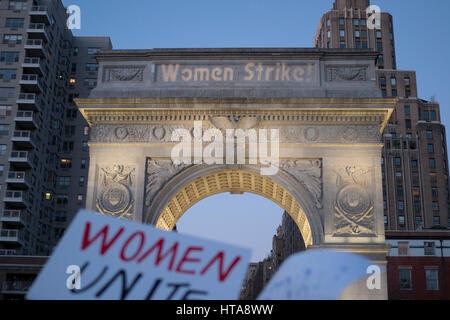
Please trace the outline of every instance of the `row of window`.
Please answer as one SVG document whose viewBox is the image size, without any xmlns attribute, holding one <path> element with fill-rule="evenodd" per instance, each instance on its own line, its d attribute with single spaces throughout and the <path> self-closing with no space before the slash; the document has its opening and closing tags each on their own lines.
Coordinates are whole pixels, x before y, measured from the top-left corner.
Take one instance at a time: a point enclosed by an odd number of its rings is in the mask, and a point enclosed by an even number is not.
<svg viewBox="0 0 450 320">
<path fill-rule="evenodd" d="M 402 227 L 406 226 L 406 219 L 404 215 L 399 215 L 398 218 L 398 225 Z M 416 216 L 415 219 L 415 227 L 418 228 L 422 226 L 423 226 L 422 216 Z M 441 220 L 439 216 L 434 216 L 433 219 L 433 225 L 437 227 L 441 227 Z M 415 211 L 416 213 L 420 213 L 421 209 L 421 203 L 419 202 L 415 202 Z M 389 226 L 389 220 L 387 215 L 385 215 L 384 218 L 384 222 L 385 226 Z M 387 204 L 385 200 L 384 205 L 384 210 L 387 211 Z M 404 204 L 403 200 L 398 202 L 402 202 L 401 206 L 404 208 Z M 397 205 L 400 206 L 400 204 Z"/>
<path fill-rule="evenodd" d="M 431 291 L 439 291 L 439 273 L 437 268 L 429 269 L 425 269 L 426 290 Z M 400 290 L 413 290 L 412 273 L 412 268 L 407 268 L 403 267 L 399 269 L 399 276 Z"/>
</svg>

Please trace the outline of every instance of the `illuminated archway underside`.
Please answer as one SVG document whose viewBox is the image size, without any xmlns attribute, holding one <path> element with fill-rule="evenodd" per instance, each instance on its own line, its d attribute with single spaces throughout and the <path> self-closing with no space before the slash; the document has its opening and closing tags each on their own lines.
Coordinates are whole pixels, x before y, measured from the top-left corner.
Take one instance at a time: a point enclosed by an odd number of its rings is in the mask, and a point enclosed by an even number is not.
<svg viewBox="0 0 450 320">
<path fill-rule="evenodd" d="M 291 193 L 282 186 L 268 177 L 254 173 L 240 170 L 226 170 L 205 175 L 191 182 L 184 187 L 168 202 L 158 220 L 156 226 L 161 229 L 169 231 L 173 229 L 178 221 L 186 211 L 198 202 L 204 199 L 217 194 L 229 192 L 233 194 L 253 193 L 264 197 L 276 203 L 286 211 L 297 224 L 302 235 L 306 246 L 312 245 L 312 231 L 306 215 L 301 206 Z"/>
</svg>

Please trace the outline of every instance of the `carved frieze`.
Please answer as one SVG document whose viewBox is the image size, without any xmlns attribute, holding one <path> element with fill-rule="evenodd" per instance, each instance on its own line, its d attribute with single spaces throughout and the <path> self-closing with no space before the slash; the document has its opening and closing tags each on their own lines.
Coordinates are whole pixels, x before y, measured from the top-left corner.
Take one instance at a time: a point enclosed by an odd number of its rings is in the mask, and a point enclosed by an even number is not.
<svg viewBox="0 0 450 320">
<path fill-rule="evenodd" d="M 143 75 L 145 66 L 105 66 L 103 72 L 103 82 L 123 82 L 134 81 L 143 82 Z"/>
<path fill-rule="evenodd" d="M 103 214 L 121 218 L 130 219 L 133 215 L 135 199 L 132 190 L 135 177 L 134 175 L 135 171 L 135 167 L 120 165 L 113 165 L 115 166 L 100 168 L 99 170 L 98 183 L 98 188 L 96 200 L 96 206 L 98 211 Z"/>
<path fill-rule="evenodd" d="M 157 160 L 150 158 L 147 161 L 146 177 L 145 198 L 145 204 L 148 208 L 151 205 L 154 197 L 157 193 L 163 186 L 166 183 L 172 178 L 185 169 L 190 166 L 184 164 L 176 165 L 170 160 Z"/>
<path fill-rule="evenodd" d="M 335 230 L 334 237 L 341 237 L 354 236 L 365 237 L 376 236 L 375 229 L 375 223 L 373 198 L 369 190 L 372 183 L 372 169 L 359 168 L 355 166 L 350 166 L 336 170 L 336 186 L 338 190 L 334 206 L 335 212 Z"/>
<path fill-rule="evenodd" d="M 310 193 L 315 202 L 316 207 L 320 210 L 323 206 L 323 192 L 322 169 L 322 160 L 286 160 L 280 162 L 280 168 L 295 177 Z"/>
<path fill-rule="evenodd" d="M 381 143 L 381 134 L 378 126 L 360 125 L 348 126 L 344 125 L 328 126 L 285 125 L 275 127 L 280 130 L 280 143 L 301 143 L 306 144 L 329 143 L 349 144 L 358 143 Z M 96 143 L 123 143 L 127 142 L 138 143 L 164 143 L 171 142 L 172 132 L 177 129 L 185 129 L 193 131 L 193 125 L 160 124 L 157 123 L 153 124 L 125 124 L 121 125 L 105 124 L 96 125 L 92 127 L 91 136 L 91 142 Z M 226 129 L 221 124 L 216 123 L 217 127 L 204 121 L 203 128 L 205 130 L 218 127 L 224 133 Z M 255 129 L 273 129 L 275 126 L 261 125 L 256 125 Z M 252 126 L 251 120 L 244 122 L 248 126 Z M 241 121 L 237 121 L 242 125 Z"/>
<path fill-rule="evenodd" d="M 338 81 L 367 81 L 367 67 L 353 67 L 339 66 L 334 67 L 327 67 L 327 79 L 329 82 Z"/>
</svg>

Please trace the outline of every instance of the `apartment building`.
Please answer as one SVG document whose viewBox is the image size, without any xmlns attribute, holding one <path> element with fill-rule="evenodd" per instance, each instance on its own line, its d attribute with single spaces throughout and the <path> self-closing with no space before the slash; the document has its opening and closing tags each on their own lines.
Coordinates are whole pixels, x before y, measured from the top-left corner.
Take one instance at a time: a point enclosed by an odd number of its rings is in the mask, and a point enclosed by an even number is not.
<svg viewBox="0 0 450 320">
<path fill-rule="evenodd" d="M 98 67 L 94 55 L 101 50 L 108 50 L 112 48 L 110 39 L 106 37 L 75 37 L 66 25 L 68 16 L 61 0 L 11 0 L 0 2 L 0 117 L 0 255 L 25 255 L 46 256 L 50 254 L 71 219 L 84 204 L 89 156 L 87 143 L 88 127 L 73 101 L 74 97 L 86 97 L 95 85 Z"/>
<path fill-rule="evenodd" d="M 399 102 L 384 133 L 383 167 L 383 182 L 385 225 L 386 231 L 413 231 L 424 228 L 449 227 L 448 159 L 445 127 L 441 123 L 439 103 L 418 98 L 416 71 L 397 70 L 397 66 L 393 18 L 389 13 L 381 12 L 381 24 L 373 25 L 373 19 L 367 16 L 367 9 L 370 5 L 370 0 L 335 0 L 332 9 L 322 16 L 314 41 L 316 48 L 349 48 L 378 50 L 377 69 L 377 81 L 384 96 L 398 98 Z"/>
</svg>

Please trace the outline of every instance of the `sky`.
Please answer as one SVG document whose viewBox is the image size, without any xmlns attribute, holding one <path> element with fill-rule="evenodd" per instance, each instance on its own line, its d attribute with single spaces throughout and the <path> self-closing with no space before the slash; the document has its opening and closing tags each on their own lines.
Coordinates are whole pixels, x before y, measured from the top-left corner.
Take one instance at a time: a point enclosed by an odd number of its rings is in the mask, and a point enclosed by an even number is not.
<svg viewBox="0 0 450 320">
<path fill-rule="evenodd" d="M 111 36 L 114 49 L 191 48 L 264 47 L 311 47 L 321 15 L 332 8 L 332 0 L 167 0 L 62 0 L 65 6 L 74 4 L 80 6 L 82 15 L 82 26 L 73 34 L 83 36 Z M 373 0 L 372 4 L 378 5 L 383 11 L 393 14 L 398 70 L 416 70 L 420 98 L 429 99 L 434 96 L 441 105 L 441 119 L 447 127 L 450 123 L 450 82 L 446 76 L 450 75 L 449 55 L 450 51 L 448 12 L 450 12 L 450 0 Z M 178 225 L 179 231 L 251 247 L 254 251 L 253 261 L 262 260 L 270 251 L 273 234 L 281 221 L 282 209 L 268 200 L 252 195 L 237 196 L 219 195 L 202 201 L 185 214 Z"/>
</svg>

